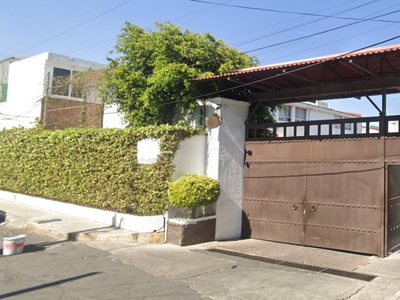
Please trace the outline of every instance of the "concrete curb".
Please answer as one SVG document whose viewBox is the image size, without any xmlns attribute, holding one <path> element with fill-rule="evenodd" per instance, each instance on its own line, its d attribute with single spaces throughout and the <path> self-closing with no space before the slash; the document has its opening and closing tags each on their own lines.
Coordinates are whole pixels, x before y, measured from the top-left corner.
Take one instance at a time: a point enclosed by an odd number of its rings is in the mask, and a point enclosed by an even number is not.
<svg viewBox="0 0 400 300">
<path fill-rule="evenodd" d="M 119 213 L 116 212 L 81 206 L 73 204 L 21 194 L 0 190 L 0 199 L 12 203 L 25 205 L 34 208 L 69 216 L 77 218 L 85 219 L 89 221 L 100 223 L 132 231 L 144 233 L 158 231 L 164 227 L 165 220 L 165 216 L 161 215 L 151 216 L 138 216 Z"/>
<path fill-rule="evenodd" d="M 165 238 L 164 231 L 140 232 L 125 229 L 108 224 L 92 221 L 82 218 L 47 210 L 43 208 L 37 208 L 16 202 L 4 200 L 0 198 L 0 206 L 6 213 L 5 227 L 12 228 L 22 228 L 49 236 L 58 240 L 83 241 L 123 241 L 141 244 L 148 243 L 165 243 Z"/>
<path fill-rule="evenodd" d="M 96 230 L 96 229 L 79 232 L 62 232 L 56 229 L 43 227 L 39 224 L 32 222 L 28 222 L 24 227 L 28 230 L 34 231 L 40 233 L 50 236 L 56 239 L 74 241 L 124 241 L 136 243 L 164 243 L 164 232 L 145 233 L 141 233 L 129 231 L 114 227 L 110 227 L 109 229 L 105 230 Z"/>
</svg>

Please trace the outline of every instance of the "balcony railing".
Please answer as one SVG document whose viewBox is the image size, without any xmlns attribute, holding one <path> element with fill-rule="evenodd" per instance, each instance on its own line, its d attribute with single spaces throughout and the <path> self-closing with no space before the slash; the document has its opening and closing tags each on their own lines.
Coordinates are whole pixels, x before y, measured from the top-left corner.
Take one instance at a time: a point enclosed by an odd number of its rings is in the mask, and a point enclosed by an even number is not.
<svg viewBox="0 0 400 300">
<path fill-rule="evenodd" d="M 246 141 L 278 140 L 319 139 L 357 138 L 364 137 L 396 136 L 400 136 L 400 116 L 388 116 L 384 117 L 370 117 L 362 118 L 336 119 L 309 121 L 281 123 L 277 123 L 250 125 L 246 125 Z"/>
</svg>

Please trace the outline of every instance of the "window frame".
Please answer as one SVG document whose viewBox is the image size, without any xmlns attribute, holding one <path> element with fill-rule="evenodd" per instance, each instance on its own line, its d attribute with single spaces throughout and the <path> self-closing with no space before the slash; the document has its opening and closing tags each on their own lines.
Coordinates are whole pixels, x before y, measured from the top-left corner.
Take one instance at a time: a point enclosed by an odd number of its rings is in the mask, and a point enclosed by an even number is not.
<svg viewBox="0 0 400 300">
<path fill-rule="evenodd" d="M 75 71 L 68 69 L 58 67 L 54 66 L 52 72 L 53 70 L 52 77 L 52 81 L 51 94 L 52 96 L 63 97 L 74 98 L 79 99 L 81 98 L 76 96 L 79 92 L 74 90 L 73 78 L 76 73 L 79 73 L 79 71 Z M 56 82 L 55 82 L 57 77 L 61 78 L 64 77 L 61 81 L 65 81 L 65 86 L 59 87 L 55 87 Z M 56 71 L 56 70 L 60 71 L 61 75 L 56 76 L 55 77 Z M 66 92 L 62 93 L 59 93 L 58 94 L 57 89 L 63 90 Z M 63 71 L 66 75 L 62 75 Z"/>
<path fill-rule="evenodd" d="M 283 106 L 279 108 L 279 111 L 278 120 L 284 122 L 290 122 L 291 120 L 291 106 L 283 105 Z"/>
<path fill-rule="evenodd" d="M 301 108 L 296 107 L 295 110 L 295 122 L 299 122 L 306 121 L 307 119 L 307 109 Z M 304 112 L 304 118 L 298 116 L 298 113 L 299 111 Z"/>
</svg>

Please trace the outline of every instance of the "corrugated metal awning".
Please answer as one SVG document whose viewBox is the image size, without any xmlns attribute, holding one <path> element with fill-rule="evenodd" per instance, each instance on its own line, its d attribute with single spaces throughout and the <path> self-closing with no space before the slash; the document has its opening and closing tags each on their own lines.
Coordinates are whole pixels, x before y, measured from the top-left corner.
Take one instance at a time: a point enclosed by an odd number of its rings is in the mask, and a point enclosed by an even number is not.
<svg viewBox="0 0 400 300">
<path fill-rule="evenodd" d="M 400 86 L 400 44 L 366 49 L 358 51 L 325 56 L 276 64 L 248 68 L 237 70 L 231 73 L 195 79 L 200 83 L 217 80 L 228 80 L 230 88 L 240 90 L 237 99 L 252 102 L 269 102 L 280 103 L 342 98 L 381 94 L 383 89 L 388 93 L 398 93 Z"/>
</svg>

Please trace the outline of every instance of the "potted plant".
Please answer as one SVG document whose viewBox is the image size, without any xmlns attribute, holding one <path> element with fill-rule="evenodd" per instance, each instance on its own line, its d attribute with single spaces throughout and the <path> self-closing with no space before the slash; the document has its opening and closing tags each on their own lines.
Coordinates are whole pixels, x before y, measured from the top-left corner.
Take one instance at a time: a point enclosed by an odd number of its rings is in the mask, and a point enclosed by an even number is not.
<svg viewBox="0 0 400 300">
<path fill-rule="evenodd" d="M 220 194 L 220 187 L 218 181 L 205 175 L 188 174 L 169 184 L 169 194 L 170 202 L 169 217 L 174 218 L 183 218 L 183 219 L 204 217 L 215 214 L 215 204 Z"/>
<path fill-rule="evenodd" d="M 215 206 L 220 194 L 220 186 L 218 181 L 205 175 L 188 174 L 169 184 L 169 190 L 170 206 L 168 212 L 169 217 L 167 237 L 168 242 L 174 243 L 182 246 L 195 244 L 215 240 L 215 226 L 216 222 L 215 215 Z"/>
</svg>

